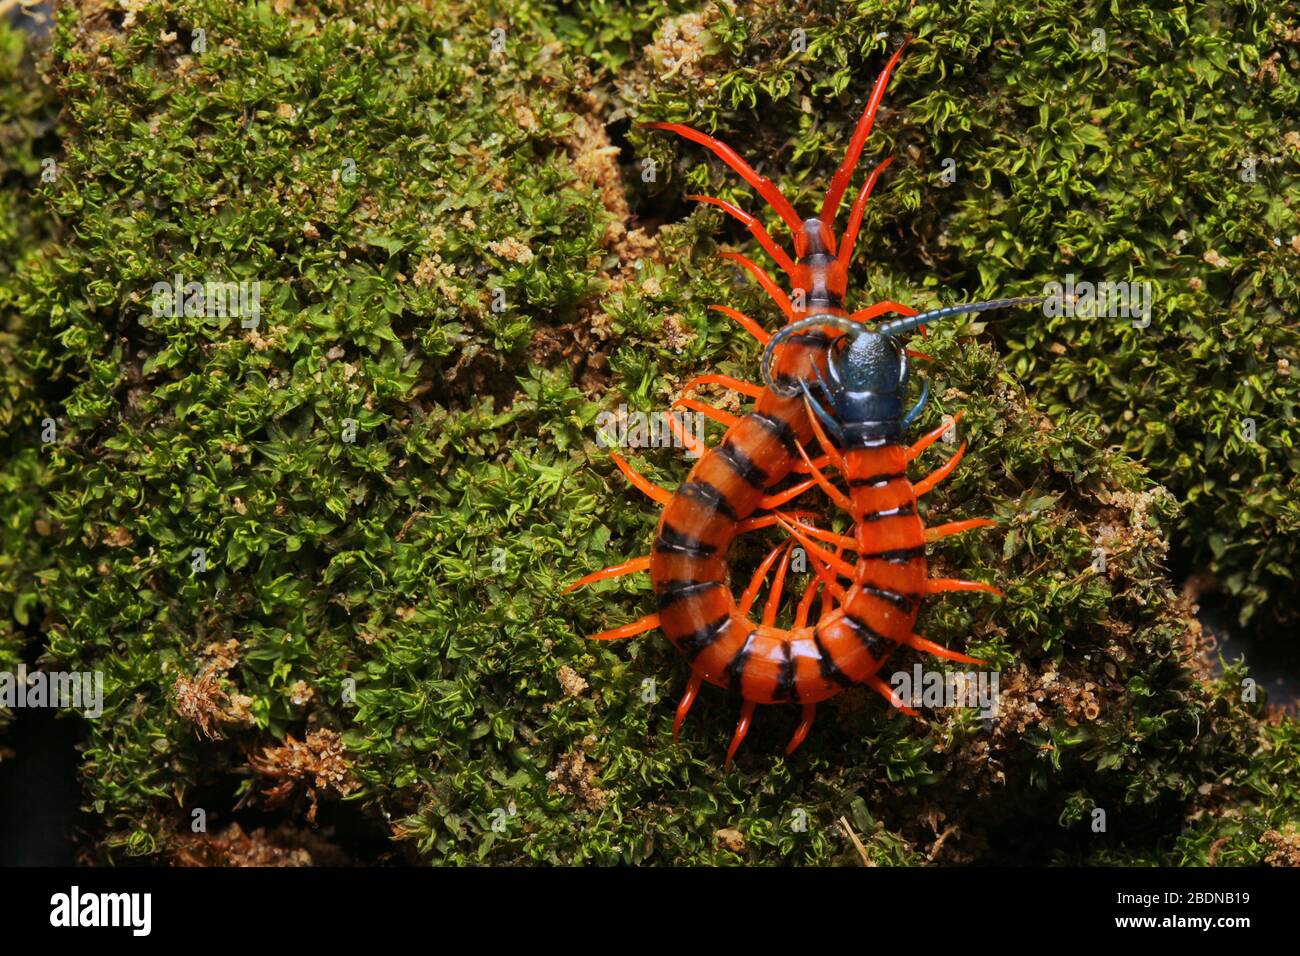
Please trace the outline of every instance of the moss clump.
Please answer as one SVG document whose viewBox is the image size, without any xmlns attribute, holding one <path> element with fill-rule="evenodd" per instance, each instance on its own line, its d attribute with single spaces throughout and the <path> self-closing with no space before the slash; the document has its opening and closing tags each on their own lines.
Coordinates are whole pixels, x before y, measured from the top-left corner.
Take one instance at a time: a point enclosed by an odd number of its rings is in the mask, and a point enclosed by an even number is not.
<svg viewBox="0 0 1300 956">
<path fill-rule="evenodd" d="M 806 205 L 834 163 L 890 31 L 921 34 L 872 144 L 908 156 L 872 205 L 851 287 L 861 296 L 935 305 L 955 294 L 1030 290 L 1055 268 L 1050 218 L 1024 223 L 973 172 L 944 193 L 912 153 L 954 136 L 1010 151 L 1034 116 L 1005 98 L 1068 66 L 1072 40 L 1054 21 L 1012 21 L 1006 30 L 1044 36 L 1038 56 L 1015 54 L 983 6 L 869 6 L 847 15 L 801 14 L 809 52 L 788 57 L 792 15 L 714 6 L 608 7 L 333 5 L 303 13 L 201 0 L 144 4 L 127 14 L 62 9 L 38 110 L 58 108 L 59 178 L 6 180 L 11 216 L 59 223 L 48 243 L 27 235 L 18 272 L 0 272 L 10 387 L 0 398 L 9 539 L 0 577 L 8 654 L 30 639 L 50 666 L 106 671 L 106 715 L 88 723 L 82 767 L 87 806 L 101 824 L 95 856 L 192 860 L 255 852 L 232 808 L 241 799 L 304 825 L 350 804 L 404 856 L 430 862 L 886 862 L 1195 860 L 1232 825 L 1233 859 L 1261 859 L 1296 802 L 1294 789 L 1260 789 L 1270 758 L 1295 737 L 1287 723 L 1264 754 L 1255 739 L 1263 702 L 1242 701 L 1240 668 L 1212 678 L 1194 625 L 1165 580 L 1166 536 L 1184 534 L 1186 509 L 1117 448 L 1104 386 L 1068 407 L 1022 388 L 1039 364 L 991 348 L 989 332 L 1024 337 L 1014 318 L 939 328 L 927 342 L 936 396 L 921 427 L 964 408 L 968 463 L 927 502 L 935 518 L 994 514 L 1002 527 L 934 549 L 939 570 L 1003 583 L 1009 598 L 933 601 L 922 633 L 994 661 L 1002 676 L 1003 710 L 986 726 L 966 709 L 940 709 L 916 724 L 857 693 L 840 696 L 794 759 L 778 757 L 795 714 L 764 709 L 734 769 L 719 768 L 736 701 L 706 693 L 676 746 L 667 731 L 686 670 L 661 639 L 595 646 L 581 636 L 647 612 L 648 582 L 633 579 L 561 598 L 564 582 L 644 551 L 657 515 L 620 480 L 595 440 L 594 417 L 607 407 L 662 408 L 686 375 L 713 369 L 752 378 L 758 349 L 706 305 L 724 301 L 770 322 L 771 309 L 715 252 L 736 234 L 711 209 L 689 212 L 679 198 L 716 173 L 693 153 L 678 175 L 678 143 L 637 133 L 621 158 L 604 126 L 619 110 L 716 126 Z M 155 315 L 152 287 L 173 277 L 261 282 L 260 321 Z M 1005 232 L 1004 245 L 975 246 L 948 220 L 980 209 Z M 653 478 L 671 486 L 688 463 L 664 449 L 640 457 Z M 1086 143 L 1038 160 L 1050 182 L 1089 158 Z M 201 807 L 218 838 L 197 844 L 189 822 Z M 306 845 L 277 828 L 263 832 L 276 854 Z M 59 440 L 42 448 L 39 422 L 56 417 Z"/>
</svg>

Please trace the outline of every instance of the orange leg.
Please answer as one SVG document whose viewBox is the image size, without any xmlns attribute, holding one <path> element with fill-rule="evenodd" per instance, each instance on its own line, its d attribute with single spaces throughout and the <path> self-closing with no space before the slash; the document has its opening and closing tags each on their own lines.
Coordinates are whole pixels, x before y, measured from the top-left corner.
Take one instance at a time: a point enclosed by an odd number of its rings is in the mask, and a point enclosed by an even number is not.
<svg viewBox="0 0 1300 956">
<path fill-rule="evenodd" d="M 822 604 L 821 612 L 823 616 L 829 612 L 832 598 L 844 599 L 846 595 L 845 589 L 839 584 L 837 579 L 830 567 L 820 561 L 814 556 L 812 556 L 814 570 L 823 585 Z"/>
<path fill-rule="evenodd" d="M 806 740 L 814 719 L 816 710 L 816 703 L 803 704 L 802 718 L 791 739 L 787 746 L 785 753 L 789 756 Z"/>
<path fill-rule="evenodd" d="M 618 454 L 611 452 L 610 457 L 634 486 L 660 505 L 666 505 L 673 495 L 665 489 L 652 483 L 637 472 Z"/>
<path fill-rule="evenodd" d="M 639 620 L 623 626 L 592 635 L 588 638 L 594 640 L 609 640 L 620 639 L 635 636 L 660 626 L 659 614 L 655 613 Z"/>
<path fill-rule="evenodd" d="M 760 624 L 771 627 L 775 622 L 783 591 L 790 560 L 791 549 L 787 548 L 777 568 L 776 574 L 766 602 Z"/>
<path fill-rule="evenodd" d="M 931 594 L 955 591 L 980 591 L 990 593 L 1000 597 L 1005 596 L 1004 592 L 994 586 L 978 582 L 947 578 L 931 578 L 926 581 L 926 592 Z"/>
<path fill-rule="evenodd" d="M 789 297 L 785 293 L 763 269 L 740 253 L 725 252 L 720 254 L 722 258 L 737 262 L 753 274 L 762 287 L 780 308 L 786 316 L 792 319 L 796 317 L 793 305 Z"/>
<path fill-rule="evenodd" d="M 792 280 L 795 272 L 795 262 L 774 241 L 757 218 L 732 204 L 715 197 L 695 194 L 685 196 L 689 200 L 704 202 L 718 207 L 744 224 L 761 245 Z"/>
<path fill-rule="evenodd" d="M 678 741 L 680 731 L 685 719 L 695 700 L 704 679 L 698 674 L 693 672 L 688 681 L 687 686 L 676 710 L 673 727 L 673 740 Z"/>
<path fill-rule="evenodd" d="M 830 463 L 830 456 L 823 455 L 813 460 L 812 465 L 818 467 L 824 467 Z M 800 474 L 807 474 L 810 470 L 809 466 L 799 462 L 792 466 L 791 471 Z"/>
<path fill-rule="evenodd" d="M 924 540 L 928 543 L 936 541 L 947 536 L 978 528 L 995 526 L 996 522 L 990 519 L 979 518 L 952 522 L 925 529 Z"/>
<path fill-rule="evenodd" d="M 750 725 L 756 702 L 746 700 L 742 706 L 741 715 L 734 732 L 724 763 L 724 767 L 730 764 L 737 750 L 747 733 Z"/>
<path fill-rule="evenodd" d="M 824 199 L 820 215 L 821 221 L 829 226 L 833 223 L 844 193 L 851 180 L 859 158 L 871 131 L 877 111 L 882 100 L 891 75 L 908 43 L 904 42 L 891 57 L 877 79 L 863 113 L 859 119 L 844 159 L 834 175 Z"/>
<path fill-rule="evenodd" d="M 800 234 L 802 223 L 793 207 L 772 182 L 760 175 L 732 149 L 714 137 L 677 123 L 657 122 L 647 124 L 651 127 L 676 133 L 708 148 L 734 170 L 760 194 L 778 214 L 796 236 Z"/>
<path fill-rule="evenodd" d="M 807 550 L 810 555 L 841 575 L 851 578 L 855 570 L 852 565 L 823 548 L 797 530 L 795 526 L 783 520 L 782 526 L 790 534 Z"/>
<path fill-rule="evenodd" d="M 791 522 L 809 536 L 828 543 L 837 545 L 841 548 L 846 548 L 852 551 L 857 549 L 857 543 L 855 539 L 847 536 L 838 534 L 829 530 L 817 528 L 798 521 Z M 789 513 L 777 512 L 782 518 L 791 518 Z"/>
<path fill-rule="evenodd" d="M 793 624 L 794 629 L 799 629 L 806 626 L 813 602 L 818 592 L 820 585 L 820 579 L 814 574 L 805 589 L 800 602 L 797 608 Z"/>
<path fill-rule="evenodd" d="M 910 462 L 916 459 L 926 449 L 939 439 L 951 428 L 955 428 L 956 424 L 964 415 L 964 410 L 957 412 L 950 421 L 942 424 L 928 433 L 907 449 L 906 460 Z"/>
<path fill-rule="evenodd" d="M 603 580 L 648 570 L 650 565 L 651 557 L 648 555 L 586 575 L 565 588 L 562 593 L 569 593 L 583 586 Z"/>
<path fill-rule="evenodd" d="M 905 704 L 896 691 L 875 674 L 870 674 L 862 683 L 881 694 L 889 700 L 892 705 L 906 715 L 913 717 L 921 716 L 916 711 Z"/>
<path fill-rule="evenodd" d="M 791 543 L 787 540 L 774 546 L 755 571 L 750 582 L 738 603 L 738 610 L 741 615 L 747 615 L 755 600 L 761 586 L 772 566 L 783 551 L 788 551 Z"/>
<path fill-rule="evenodd" d="M 687 451 L 698 457 L 703 455 L 707 449 L 705 445 L 686 430 L 683 424 L 675 415 L 669 414 L 666 418 L 668 426 Z"/>
<path fill-rule="evenodd" d="M 906 645 L 944 659 L 962 663 L 982 665 L 985 661 L 950 650 L 930 640 L 912 633 L 904 642 Z"/>
<path fill-rule="evenodd" d="M 775 509 L 780 507 L 809 490 L 816 485 L 816 478 L 810 478 L 804 481 L 800 482 L 781 492 L 761 498 L 758 507 L 767 510 Z"/>
<path fill-rule="evenodd" d="M 893 157 L 888 157 L 878 164 L 871 172 L 861 188 L 851 210 L 849 220 L 842 238 L 837 259 L 846 268 L 850 264 L 867 201 L 880 175 L 893 161 Z"/>
<path fill-rule="evenodd" d="M 776 525 L 781 519 L 775 514 L 769 514 L 758 517 L 750 518 L 740 522 L 736 527 L 735 533 L 738 535 Z M 801 511 L 783 512 L 787 518 L 795 516 L 804 517 L 820 517 L 815 512 Z"/>
<path fill-rule="evenodd" d="M 964 441 L 959 447 L 956 453 L 944 464 L 914 486 L 914 492 L 917 498 L 927 493 L 948 476 L 954 469 L 962 457 L 967 446 Z"/>
<path fill-rule="evenodd" d="M 756 321 L 735 309 L 721 305 L 715 304 L 709 306 L 710 309 L 721 312 L 736 321 L 744 328 L 761 344 L 766 345 L 773 336 L 760 326 Z"/>
<path fill-rule="evenodd" d="M 701 402 L 686 398 L 679 398 L 672 407 L 684 407 L 698 412 L 728 428 L 735 424 L 740 419 L 733 414 L 720 410 Z"/>
<path fill-rule="evenodd" d="M 834 504 L 851 515 L 857 520 L 858 516 L 850 499 L 829 481 L 823 473 L 812 463 L 802 445 L 797 446 L 800 455 L 812 474 L 814 480 L 831 499 Z"/>
<path fill-rule="evenodd" d="M 708 374 L 694 377 L 682 387 L 681 393 L 686 394 L 704 385 L 720 385 L 753 398 L 758 398 L 766 391 L 762 386 L 745 382 L 730 376 L 718 374 Z M 727 310 L 726 306 L 712 306 L 719 310 Z"/>
</svg>

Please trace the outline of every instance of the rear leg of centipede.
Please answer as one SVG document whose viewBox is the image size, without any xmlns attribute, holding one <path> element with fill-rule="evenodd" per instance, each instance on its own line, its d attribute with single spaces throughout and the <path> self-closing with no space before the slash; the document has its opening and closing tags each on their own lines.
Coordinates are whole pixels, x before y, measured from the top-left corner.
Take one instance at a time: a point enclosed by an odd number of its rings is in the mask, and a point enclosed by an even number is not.
<svg viewBox="0 0 1300 956">
<path fill-rule="evenodd" d="M 763 289 L 789 319 L 796 319 L 796 310 L 791 300 L 775 281 L 758 265 L 740 253 L 730 252 L 720 253 L 722 258 L 737 262 L 749 271 L 756 278 Z"/>
<path fill-rule="evenodd" d="M 736 309 L 723 305 L 713 304 L 708 307 L 731 318 L 739 324 L 757 340 L 760 344 L 765 345 L 771 340 L 772 334 L 763 329 L 756 321 Z M 761 395 L 762 389 L 758 388 Z"/>
<path fill-rule="evenodd" d="M 678 134 L 709 149 L 735 171 L 760 194 L 778 214 L 796 236 L 800 233 L 802 222 L 791 204 L 771 181 L 760 175 L 732 149 L 717 138 L 677 123 L 653 122 L 648 126 Z"/>
<path fill-rule="evenodd" d="M 793 281 L 795 277 L 795 263 L 791 258 L 770 236 L 760 221 L 754 216 L 726 201 L 712 196 L 693 194 L 684 197 L 689 200 L 702 202 L 716 206 L 743 223 L 760 244 Z"/>
</svg>

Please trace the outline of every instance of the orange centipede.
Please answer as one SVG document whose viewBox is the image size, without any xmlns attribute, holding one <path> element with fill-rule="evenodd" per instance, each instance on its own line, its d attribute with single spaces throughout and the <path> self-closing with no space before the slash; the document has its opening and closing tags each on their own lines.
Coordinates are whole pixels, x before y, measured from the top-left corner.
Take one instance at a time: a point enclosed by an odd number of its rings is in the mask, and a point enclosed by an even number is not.
<svg viewBox="0 0 1300 956">
<path fill-rule="evenodd" d="M 789 278 L 801 308 L 753 261 L 737 253 L 723 253 L 752 273 L 789 321 L 775 336 L 734 308 L 710 306 L 736 320 L 763 345 L 762 386 L 721 375 L 704 375 L 686 384 L 685 393 L 702 384 L 724 385 L 754 399 L 753 411 L 738 417 L 685 397 L 677 402 L 727 426 L 720 444 L 706 451 L 673 493 L 647 480 L 616 454 L 610 455 L 632 484 L 664 508 L 650 554 L 585 576 L 565 589 L 648 569 L 659 609 L 637 621 L 592 636 L 596 639 L 627 638 L 658 628 L 690 663 L 692 673 L 673 720 L 674 739 L 704 682 L 738 692 L 744 702 L 727 753 L 728 764 L 745 737 L 757 704 L 799 704 L 804 710 L 786 751 L 791 753 L 807 738 L 818 703 L 856 685 L 871 687 L 907 713 L 913 713 L 877 674 L 895 647 L 903 644 L 956 661 L 975 662 L 913 633 L 922 597 L 949 590 L 999 591 L 986 583 L 928 578 L 925 543 L 993 522 L 977 518 L 924 529 L 915 502 L 951 472 L 965 451 L 964 442 L 951 460 L 915 485 L 906 478 L 906 466 L 950 427 L 947 423 L 908 447 L 900 438 L 924 406 L 928 392 L 904 415 L 909 357 L 927 357 L 902 347 L 896 337 L 945 316 L 1037 301 L 1016 298 L 958 305 L 923 313 L 893 301 L 880 302 L 849 315 L 843 307 L 849 265 L 867 200 L 890 157 L 873 167 L 859 191 L 838 245 L 832 225 L 905 42 L 891 57 L 876 82 L 817 216 L 803 221 L 779 190 L 720 140 L 676 123 L 652 123 L 708 147 L 757 191 L 793 232 L 793 258 L 774 242 L 757 218 L 716 197 L 692 196 L 740 220 Z M 791 536 L 767 554 L 738 602 L 728 585 L 728 553 L 737 535 L 778 524 Z M 852 537 L 813 526 L 778 510 L 816 486 L 853 520 Z M 774 626 L 793 540 L 804 546 L 816 571 L 795 612 L 792 629 Z M 760 622 L 748 618 L 759 589 L 780 558 Z M 808 618 L 819 587 L 823 601 L 818 622 L 810 627 Z M 841 491 L 822 469 L 837 469 L 850 490 Z M 902 316 L 874 330 L 863 323 L 888 314 Z M 816 438 L 822 454 L 813 459 L 804 448 Z M 776 490 L 791 475 L 807 475 L 786 489 Z M 685 444 L 693 441 L 670 419 Z"/>
</svg>

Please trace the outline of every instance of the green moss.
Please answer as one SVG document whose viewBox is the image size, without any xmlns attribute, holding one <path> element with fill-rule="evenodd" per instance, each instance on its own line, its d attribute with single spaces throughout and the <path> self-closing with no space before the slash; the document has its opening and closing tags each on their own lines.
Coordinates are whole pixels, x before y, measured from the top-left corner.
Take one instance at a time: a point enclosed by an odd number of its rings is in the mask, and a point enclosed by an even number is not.
<svg viewBox="0 0 1300 956">
<path fill-rule="evenodd" d="M 1216 567 L 1259 602 L 1289 540 L 1229 492 L 1222 462 L 1195 441 L 1148 447 L 1132 437 L 1189 400 L 1185 377 L 1220 395 L 1184 344 L 1231 330 L 1207 360 L 1245 369 L 1247 347 L 1274 362 L 1294 334 L 1278 318 L 1293 292 L 1210 202 L 1184 228 L 1276 281 L 1249 288 L 1265 305 L 1229 311 L 1233 291 L 1208 277 L 1199 297 L 1161 299 L 1151 330 L 1074 328 L 1025 314 L 939 328 L 927 341 L 935 397 L 920 427 L 964 409 L 965 464 L 927 502 L 934 519 L 993 514 L 1001 527 L 934 548 L 941 570 L 1002 584 L 1007 600 L 958 595 L 927 606 L 921 632 L 997 663 L 1004 711 L 988 725 L 957 709 L 916 724 L 859 693 L 840 696 L 793 759 L 778 755 L 796 719 L 790 709 L 763 709 L 735 767 L 720 769 L 737 702 L 706 691 L 676 746 L 668 730 L 686 668 L 660 638 L 595 644 L 582 636 L 649 613 L 649 586 L 642 576 L 560 595 L 577 575 L 645 552 L 657 515 L 595 444 L 595 415 L 618 404 L 662 409 L 686 375 L 718 370 L 752 379 L 759 349 L 708 304 L 725 301 L 773 325 L 772 307 L 715 252 L 746 237 L 711 210 L 688 211 L 680 197 L 711 181 L 741 199 L 733 178 L 665 135 L 635 129 L 621 158 L 628 199 L 656 234 L 638 233 L 599 131 L 603 114 L 680 119 L 719 130 L 807 209 L 836 161 L 891 33 L 917 32 L 871 147 L 901 156 L 870 206 L 850 287 L 861 302 L 890 297 L 927 307 L 968 295 L 1031 291 L 1063 271 L 1062 244 L 1095 271 L 1185 282 L 1187 256 L 1162 257 L 1169 210 L 1199 193 L 1157 178 L 1095 131 L 1090 103 L 1133 98 L 1162 76 L 1199 102 L 1246 95 L 1228 63 L 1211 89 L 1153 44 L 1176 13 L 1118 25 L 1106 63 L 1081 50 L 1076 9 L 878 4 L 800 14 L 682 5 L 475 6 L 328 5 L 316 17 L 202 0 L 146 5 L 131 18 L 61 9 L 45 90 L 31 77 L 4 117 L 58 109 L 59 178 L 38 185 L 35 146 L 4 180 L 9 222 L 57 223 L 49 243 L 23 225 L 22 272 L 0 271 L 7 376 L 0 402 L 6 499 L 2 655 L 35 638 L 49 664 L 107 672 L 107 713 L 87 726 L 82 778 L 103 859 L 182 853 L 195 806 L 219 829 L 241 797 L 299 820 L 313 802 L 348 801 L 403 852 L 426 862 L 853 863 L 849 827 L 871 861 L 1198 861 L 1231 828 L 1232 861 L 1261 859 L 1261 834 L 1295 812 L 1295 792 L 1268 769 L 1295 738 L 1292 724 L 1257 742 L 1262 704 L 1241 701 L 1239 667 L 1214 681 L 1165 573 L 1167 538 L 1207 555 L 1203 509 L 1240 508 Z M 151 287 L 174 276 L 261 282 L 260 323 L 153 315 Z M 1260 439 L 1236 470 L 1277 518 L 1295 502 L 1265 476 L 1285 465 L 1285 379 L 1260 380 Z M 1139 141 L 1182 113 L 1173 98 L 1165 109 L 1103 114 Z M 653 480 L 672 486 L 690 462 L 663 449 L 636 458 Z M 1265 200 L 1224 182 L 1236 218 Z M 1251 121 L 1262 128 L 1288 106 L 1280 91 Z M 958 182 L 937 186 L 939 156 L 958 157 Z M 1227 14 L 1225 29 L 1250 38 L 1266 28 Z M 1205 114 L 1200 133 L 1218 137 L 1233 119 Z M 1144 360 L 1155 363 L 1139 404 L 1131 395 Z M 789 55 L 794 26 L 808 30 L 808 53 Z M 40 446 L 43 418 L 58 419 L 59 441 Z M 306 753 L 307 774 L 283 764 L 288 752 Z"/>
</svg>

